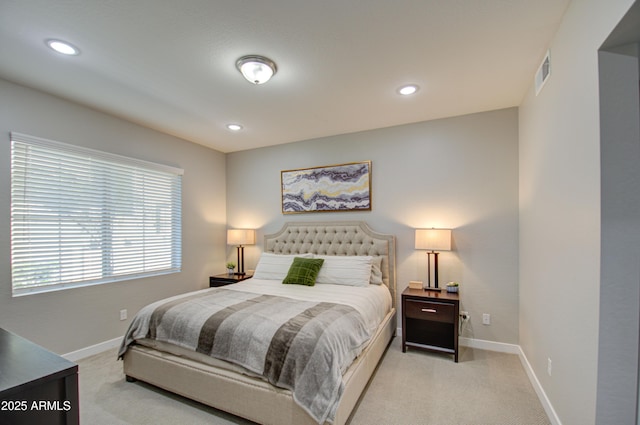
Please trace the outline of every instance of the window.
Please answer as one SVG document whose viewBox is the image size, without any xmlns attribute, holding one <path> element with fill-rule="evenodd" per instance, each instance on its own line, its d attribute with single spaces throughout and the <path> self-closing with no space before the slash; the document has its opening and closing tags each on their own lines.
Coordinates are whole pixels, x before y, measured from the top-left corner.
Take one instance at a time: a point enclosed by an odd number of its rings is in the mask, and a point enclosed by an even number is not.
<svg viewBox="0 0 640 425">
<path fill-rule="evenodd" d="M 11 250 L 12 284 L 14 296 L 168 273 L 179 272 L 181 268 L 181 194 L 182 170 L 167 166 L 147 162 L 16 133 L 11 133 Z"/>
</svg>

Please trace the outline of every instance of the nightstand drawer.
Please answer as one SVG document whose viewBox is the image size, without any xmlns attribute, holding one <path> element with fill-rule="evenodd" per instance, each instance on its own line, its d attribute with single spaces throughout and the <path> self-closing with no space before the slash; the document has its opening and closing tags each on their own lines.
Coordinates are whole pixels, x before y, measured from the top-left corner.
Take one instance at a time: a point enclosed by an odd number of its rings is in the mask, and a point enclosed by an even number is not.
<svg viewBox="0 0 640 425">
<path fill-rule="evenodd" d="M 431 321 L 450 323 L 455 323 L 455 307 L 453 304 L 428 301 L 422 301 L 407 299 L 404 306 L 405 310 L 404 314 L 409 318 Z"/>
<path fill-rule="evenodd" d="M 218 287 L 225 286 L 231 284 L 237 283 L 238 281 L 239 280 L 232 279 L 228 279 L 217 277 L 212 277 L 214 276 L 210 277 L 210 287 Z"/>
</svg>

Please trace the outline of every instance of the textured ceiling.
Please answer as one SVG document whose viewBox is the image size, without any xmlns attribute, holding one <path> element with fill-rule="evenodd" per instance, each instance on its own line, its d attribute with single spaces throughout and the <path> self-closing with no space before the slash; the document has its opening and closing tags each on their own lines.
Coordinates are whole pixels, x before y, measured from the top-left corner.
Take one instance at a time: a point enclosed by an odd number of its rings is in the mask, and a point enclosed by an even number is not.
<svg viewBox="0 0 640 425">
<path fill-rule="evenodd" d="M 520 105 L 570 0 L 265 0 L 0 0 L 0 77 L 66 98 L 181 138 L 228 152 Z M 277 62 L 279 71 L 269 83 L 258 86 L 246 82 L 235 68 L 235 60 L 246 54 L 262 54 Z M 81 48 L 81 55 L 66 58 L 46 48 L 44 41 L 49 38 L 61 38 Z M 395 90 L 405 83 L 417 83 L 422 88 L 412 97 L 400 97 Z M 226 129 L 226 123 L 241 123 L 245 128 L 236 134 Z"/>
</svg>

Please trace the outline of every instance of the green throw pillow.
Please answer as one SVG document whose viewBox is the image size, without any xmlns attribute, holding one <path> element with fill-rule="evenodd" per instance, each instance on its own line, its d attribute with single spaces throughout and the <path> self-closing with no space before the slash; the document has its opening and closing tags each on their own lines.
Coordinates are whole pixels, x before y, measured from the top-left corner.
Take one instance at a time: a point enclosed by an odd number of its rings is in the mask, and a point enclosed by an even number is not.
<svg viewBox="0 0 640 425">
<path fill-rule="evenodd" d="M 295 257 L 291 266 L 290 267 L 287 275 L 283 281 L 283 284 L 297 284 L 309 286 L 314 286 L 317 276 L 324 261 L 324 259 L 319 259 Z"/>
</svg>

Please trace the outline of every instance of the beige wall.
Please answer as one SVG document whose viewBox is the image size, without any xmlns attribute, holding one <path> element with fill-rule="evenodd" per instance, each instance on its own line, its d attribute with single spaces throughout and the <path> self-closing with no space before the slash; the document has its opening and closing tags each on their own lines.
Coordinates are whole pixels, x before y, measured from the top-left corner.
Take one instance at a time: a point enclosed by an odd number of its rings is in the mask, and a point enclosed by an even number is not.
<svg viewBox="0 0 640 425">
<path fill-rule="evenodd" d="M 0 219 L 0 326 L 32 340 L 56 352 L 63 354 L 122 336 L 130 320 L 119 321 L 119 310 L 128 309 L 129 320 L 139 308 L 152 301 L 175 294 L 199 289 L 208 285 L 208 275 L 224 271 L 226 217 L 225 212 L 225 154 L 151 130 L 40 92 L 0 80 Z M 10 259 L 10 130 L 178 167 L 184 169 L 183 186 L 183 268 L 182 273 L 13 298 L 11 294 Z"/>
<path fill-rule="evenodd" d="M 551 77 L 537 97 L 531 88 L 519 109 L 520 147 L 520 344 L 555 411 L 554 419 L 565 425 L 594 424 L 598 373 L 601 223 L 599 98 L 598 87 L 598 49 L 632 4 L 632 0 L 585 0 L 572 2 L 551 44 Z M 549 357 L 552 361 L 552 375 L 546 372 Z M 628 423 L 608 420 L 602 423 Z"/>
<path fill-rule="evenodd" d="M 496 111 L 319 139 L 235 153 L 227 154 L 227 216 L 230 227 L 259 229 L 257 237 L 259 245 L 246 248 L 247 269 L 255 267 L 265 233 L 276 232 L 285 221 L 364 220 L 376 231 L 397 235 L 397 273 L 399 294 L 408 284 L 409 280 L 426 280 L 426 252 L 414 250 L 414 227 L 453 227 L 453 251 L 440 254 L 440 283 L 455 280 L 461 283 L 462 308 L 470 312 L 472 319 L 462 336 L 514 344 L 518 344 L 518 186 L 517 109 Z M 355 212 L 286 215 L 281 214 L 280 170 L 372 160 L 372 212 Z M 482 326 L 482 313 L 492 314 L 492 326 Z M 228 250 L 229 258 L 235 258 L 235 251 Z"/>
</svg>

